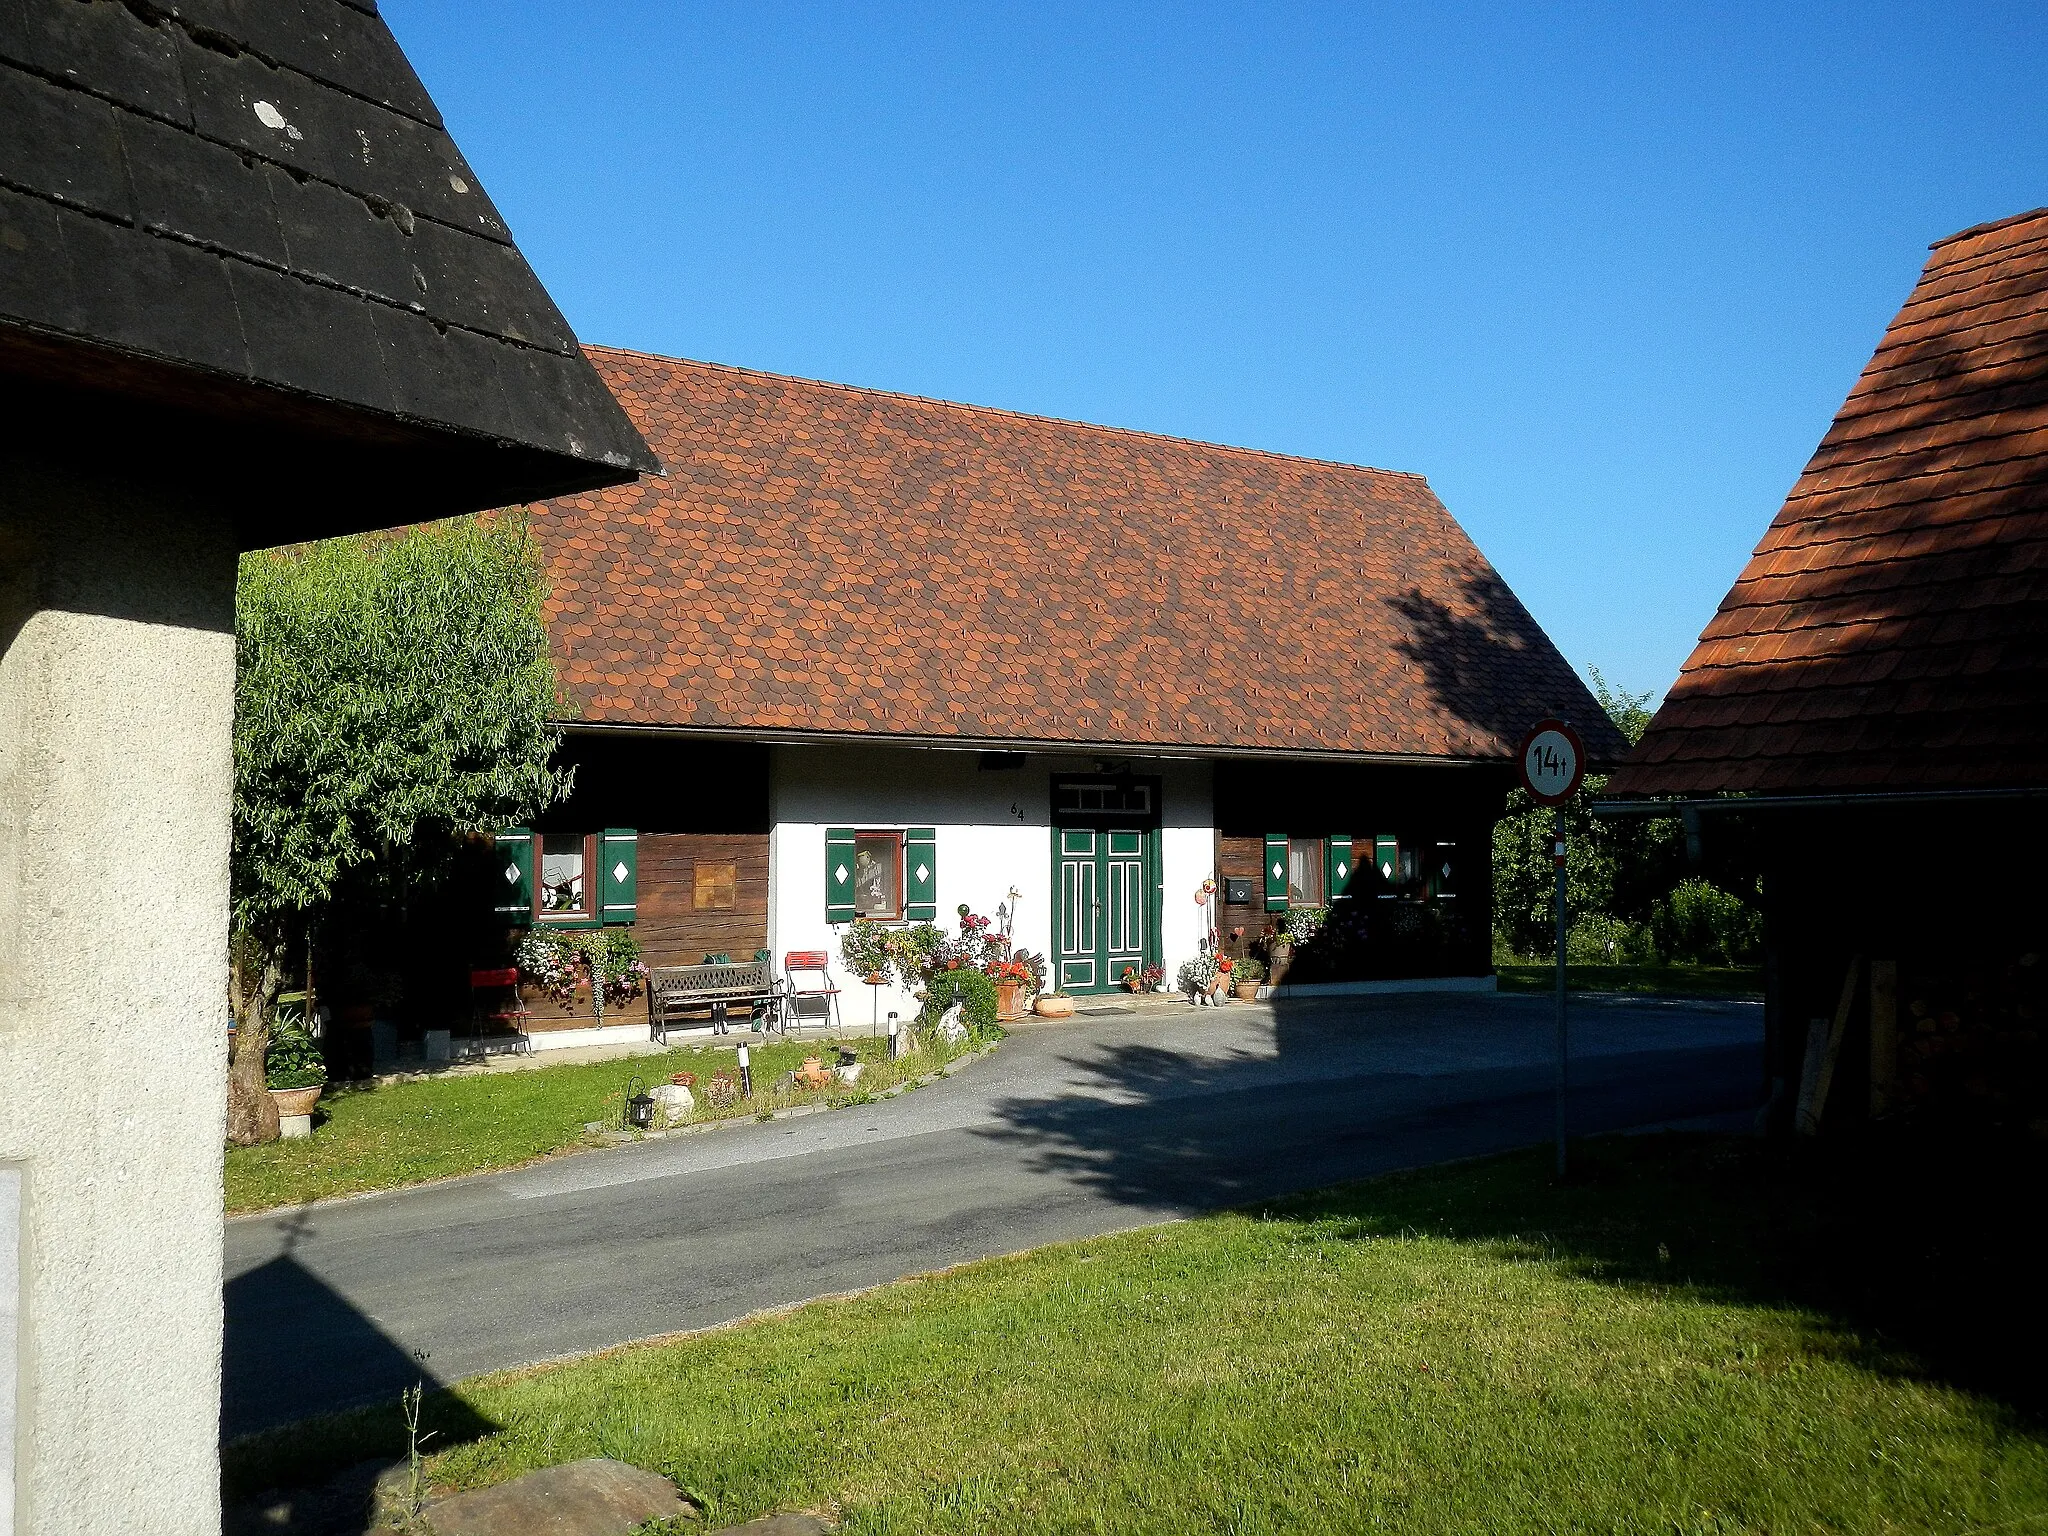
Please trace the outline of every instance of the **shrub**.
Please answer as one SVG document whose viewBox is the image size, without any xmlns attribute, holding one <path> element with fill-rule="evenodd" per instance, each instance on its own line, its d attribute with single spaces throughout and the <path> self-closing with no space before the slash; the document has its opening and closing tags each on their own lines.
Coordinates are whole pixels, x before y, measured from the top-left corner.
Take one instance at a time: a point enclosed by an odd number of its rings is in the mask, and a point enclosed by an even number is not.
<svg viewBox="0 0 2048 1536">
<path fill-rule="evenodd" d="M 300 1023 L 282 1015 L 273 1022 L 265 1056 L 265 1078 L 267 1086 L 274 1089 L 304 1088 L 322 1085 L 327 1079 L 327 1068 L 318 1044 Z"/>
<path fill-rule="evenodd" d="M 1643 926 L 1600 913 L 1587 913 L 1576 918 L 1567 935 L 1567 960 L 1573 964 L 1640 965 L 1654 963 L 1656 956 L 1650 935 Z"/>
<path fill-rule="evenodd" d="M 978 970 L 963 968 L 936 972 L 927 981 L 920 1023 L 928 1027 L 936 1023 L 956 1001 L 962 1004 L 962 1021 L 972 1028 L 979 1030 L 991 1029 L 997 1024 L 998 1002 L 994 983 Z"/>
<path fill-rule="evenodd" d="M 1649 927 L 1658 953 L 1668 962 L 1738 965 L 1754 963 L 1762 951 L 1762 915 L 1738 896 L 1702 878 L 1681 882 L 1653 910 Z"/>
<path fill-rule="evenodd" d="M 1183 962 L 1177 971 L 1176 984 L 1179 991 L 1191 997 L 1208 991 L 1214 986 L 1219 974 L 1217 957 L 1206 953 Z"/>
<path fill-rule="evenodd" d="M 1265 966 L 1254 956 L 1247 955 L 1234 961 L 1232 975 L 1233 983 L 1256 983 L 1263 980 L 1266 974 Z"/>
</svg>

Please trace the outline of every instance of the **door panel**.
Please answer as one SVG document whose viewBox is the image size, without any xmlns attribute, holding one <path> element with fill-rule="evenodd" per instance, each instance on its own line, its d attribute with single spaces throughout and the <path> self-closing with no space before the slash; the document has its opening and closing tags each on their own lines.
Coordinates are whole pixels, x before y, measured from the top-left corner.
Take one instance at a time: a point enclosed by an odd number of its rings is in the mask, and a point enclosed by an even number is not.
<svg viewBox="0 0 2048 1536">
<path fill-rule="evenodd" d="M 1144 867 L 1144 833 L 1133 830 L 1112 830 L 1105 835 L 1104 879 L 1107 913 L 1104 961 L 1104 982 L 1119 983 L 1126 968 L 1145 969 L 1147 886 Z"/>
<path fill-rule="evenodd" d="M 1150 952 L 1151 868 L 1157 855 L 1151 846 L 1154 834 L 1139 830 L 1060 827 L 1056 832 L 1058 854 L 1057 975 L 1061 987 L 1078 992 L 1108 991 L 1118 986 L 1125 969 L 1142 970 L 1154 960 Z"/>
<path fill-rule="evenodd" d="M 1060 860 L 1058 940 L 1058 984 L 1065 989 L 1090 992 L 1099 988 L 1105 980 L 1100 973 L 1099 937 L 1101 921 L 1099 870 L 1100 835 L 1093 830 L 1066 828 L 1058 830 Z"/>
</svg>

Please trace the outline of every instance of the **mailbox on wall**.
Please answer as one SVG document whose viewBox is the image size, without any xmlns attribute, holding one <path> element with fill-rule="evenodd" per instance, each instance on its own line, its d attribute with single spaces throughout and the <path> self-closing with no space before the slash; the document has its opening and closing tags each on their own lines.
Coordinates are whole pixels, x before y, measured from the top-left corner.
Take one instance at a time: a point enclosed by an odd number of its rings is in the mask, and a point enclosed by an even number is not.
<svg viewBox="0 0 2048 1536">
<path fill-rule="evenodd" d="M 1224 881 L 1224 900 L 1227 905 L 1247 906 L 1253 903 L 1253 881 L 1247 877 L 1227 877 Z"/>
</svg>

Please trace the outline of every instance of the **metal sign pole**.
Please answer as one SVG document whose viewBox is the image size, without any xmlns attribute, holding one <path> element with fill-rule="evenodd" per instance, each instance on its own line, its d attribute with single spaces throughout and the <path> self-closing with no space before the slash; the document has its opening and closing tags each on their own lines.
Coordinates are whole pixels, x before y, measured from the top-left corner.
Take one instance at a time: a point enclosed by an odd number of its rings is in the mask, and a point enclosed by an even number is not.
<svg viewBox="0 0 2048 1536">
<path fill-rule="evenodd" d="M 1568 1057 L 1566 967 L 1567 954 L 1566 865 L 1566 827 L 1564 806 L 1556 807 L 1553 855 L 1555 866 L 1556 944 L 1556 1067 L 1555 1156 L 1557 1178 L 1563 1179 L 1567 1174 L 1566 1117 Z"/>
<path fill-rule="evenodd" d="M 1567 990 L 1567 852 L 1565 806 L 1584 780 L 1585 748 L 1577 732 L 1563 720 L 1545 719 L 1533 726 L 1523 739 L 1518 753 L 1521 785 L 1536 805 L 1554 807 L 1553 858 L 1555 871 L 1556 963 L 1556 1055 L 1555 1152 L 1556 1174 L 1561 1181 L 1567 1173 L 1566 1118 L 1568 1079 Z"/>
</svg>

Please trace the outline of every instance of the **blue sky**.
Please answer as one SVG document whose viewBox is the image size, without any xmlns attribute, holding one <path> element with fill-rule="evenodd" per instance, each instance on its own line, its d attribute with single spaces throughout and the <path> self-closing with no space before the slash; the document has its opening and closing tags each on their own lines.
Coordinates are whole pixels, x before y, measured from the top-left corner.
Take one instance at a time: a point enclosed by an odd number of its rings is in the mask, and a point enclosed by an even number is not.
<svg viewBox="0 0 2048 1536">
<path fill-rule="evenodd" d="M 584 340 L 1423 473 L 1573 662 L 1640 692 L 1667 686 L 1941 234 L 2048 203 L 2048 6 L 1407 7 L 733 4 L 385 0 L 384 11 L 540 275 Z"/>
</svg>

